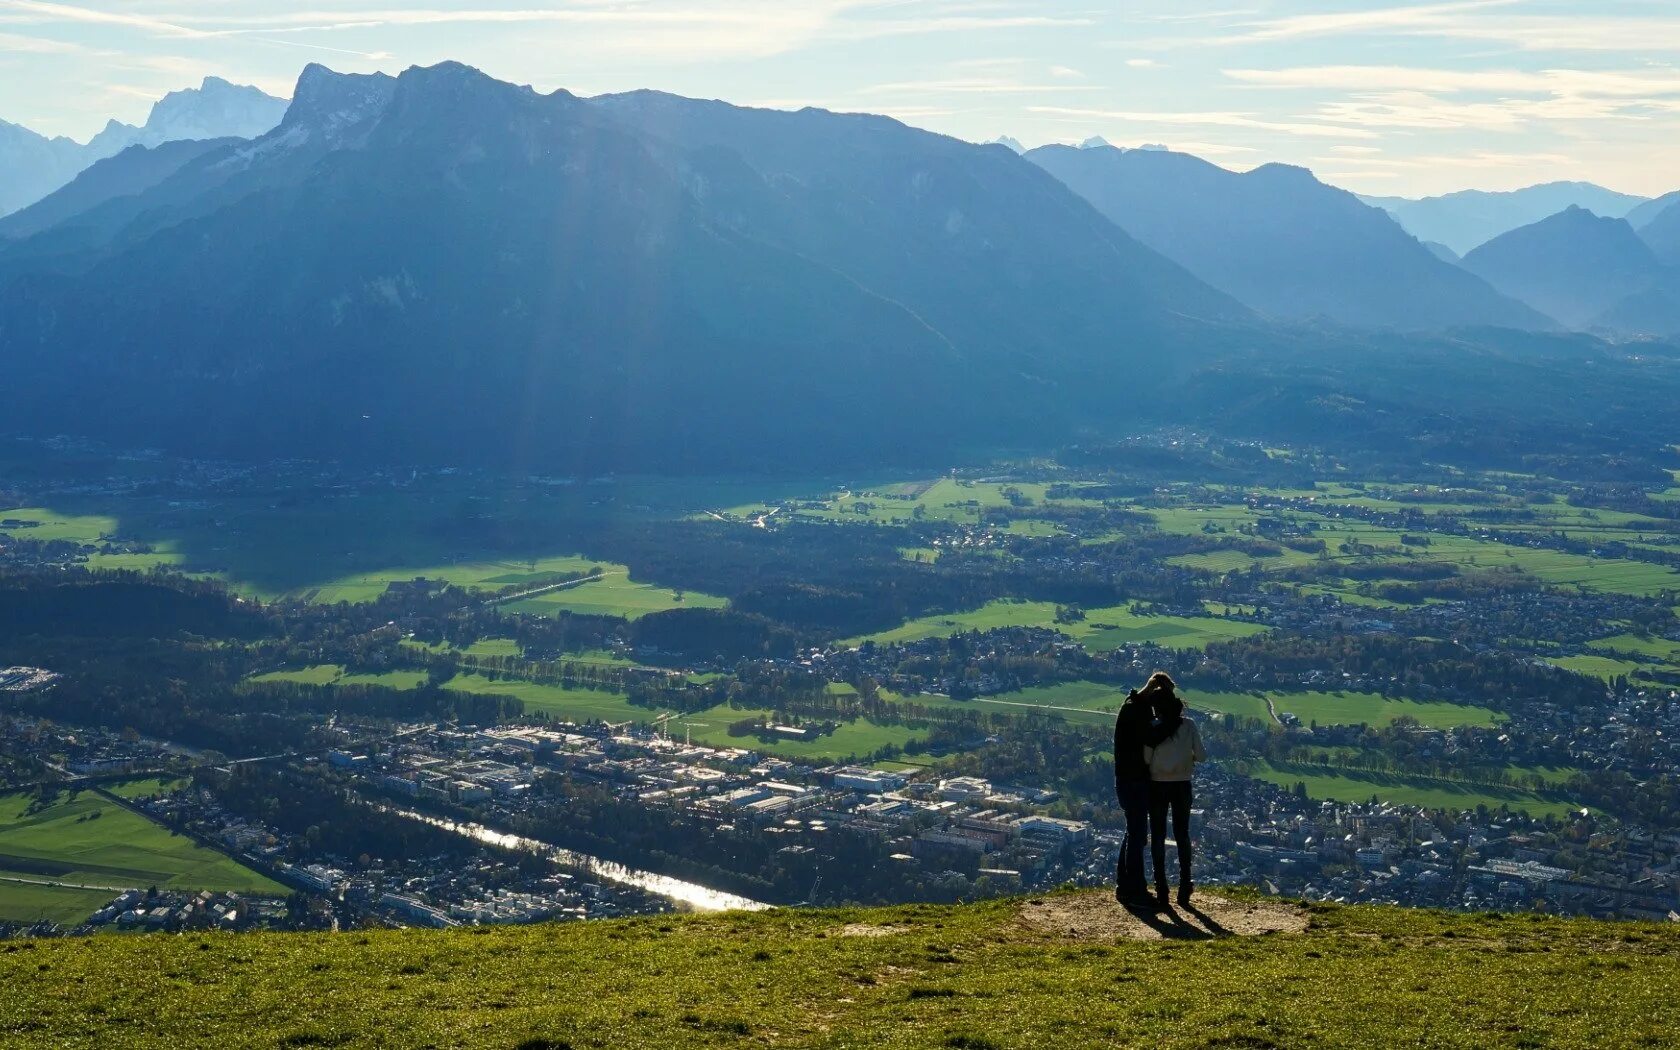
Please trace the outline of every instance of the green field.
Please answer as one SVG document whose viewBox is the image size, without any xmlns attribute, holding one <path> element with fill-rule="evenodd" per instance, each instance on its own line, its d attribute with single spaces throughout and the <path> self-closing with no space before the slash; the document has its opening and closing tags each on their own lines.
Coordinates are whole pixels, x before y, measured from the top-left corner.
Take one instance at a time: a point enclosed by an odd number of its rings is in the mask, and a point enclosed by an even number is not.
<svg viewBox="0 0 1680 1050">
<path fill-rule="evenodd" d="M 150 544 L 154 554 L 92 555 L 89 563 L 97 567 L 147 568 L 158 563 L 226 581 L 241 593 L 266 600 L 287 597 L 358 602 L 374 599 L 389 582 L 425 578 L 484 588 L 543 584 L 556 573 L 623 567 L 579 551 L 585 539 L 616 523 L 682 519 L 704 508 L 808 488 L 809 481 L 716 477 L 680 478 L 626 477 L 572 484 L 511 485 L 458 475 L 436 475 L 353 490 L 346 486 L 324 486 L 307 476 L 264 487 L 259 493 L 190 500 L 158 496 L 71 497 L 51 506 L 0 510 L 0 518 L 37 522 L 36 527 L 0 531 L 42 540 L 59 539 L 94 545 L 113 535 Z M 128 466 L 127 472 L 143 476 L 148 468 Z M 110 474 L 126 466 L 114 462 Z"/>
<path fill-rule="evenodd" d="M 1680 642 L 1660 637 L 1641 637 L 1629 632 L 1593 640 L 1589 644 L 1590 648 L 1608 653 L 1633 653 L 1670 666 L 1680 665 Z"/>
<path fill-rule="evenodd" d="M 724 599 L 697 592 L 680 592 L 646 583 L 633 582 L 620 569 L 614 569 L 605 578 L 506 603 L 501 606 L 504 611 L 539 616 L 553 616 L 562 611 L 585 615 L 614 616 L 635 619 L 647 614 L 678 608 L 722 608 L 726 603 Z"/>
<path fill-rule="evenodd" d="M 476 673 L 462 673 L 444 683 L 443 688 L 469 693 L 511 696 L 523 701 L 526 714 L 543 714 L 557 720 L 584 722 L 595 720 L 612 723 L 631 721 L 649 721 L 659 713 L 648 708 L 631 705 L 623 694 L 601 690 L 540 683 L 508 678 L 492 679 Z"/>
<path fill-rule="evenodd" d="M 1411 718 L 1428 727 L 1447 728 L 1458 726 L 1491 727 L 1504 720 L 1504 716 L 1485 708 L 1447 703 L 1385 698 L 1376 693 L 1336 692 L 1272 693 L 1272 699 L 1279 712 L 1295 714 L 1303 723 L 1388 725 L 1402 718 Z"/>
<path fill-rule="evenodd" d="M 156 887 L 169 889 L 226 891 L 268 896 L 286 896 L 286 889 L 225 856 L 198 845 L 91 791 L 65 795 L 39 812 L 29 813 L 33 798 L 23 794 L 0 795 L 0 877 L 70 884 L 74 887 L 108 889 L 77 921 L 123 889 Z M 29 907 L 49 896 L 39 887 L 13 881 L 0 881 L 0 912 Z M 63 906 L 68 907 L 73 898 L 58 895 Z M 81 895 L 73 899 L 77 906 L 87 899 Z"/>
<path fill-rule="evenodd" d="M 833 762 L 866 755 L 890 744 L 901 747 L 924 734 L 920 731 L 897 725 L 882 726 L 861 718 L 843 724 L 832 734 L 808 741 L 780 739 L 767 743 L 754 736 L 731 737 L 726 730 L 729 723 L 751 717 L 771 717 L 770 711 L 735 708 L 725 705 L 705 711 L 682 721 L 672 720 L 670 731 L 673 736 L 687 734 L 694 742 L 720 748 L 736 747 L 796 760 Z"/>
<path fill-rule="evenodd" d="M 933 615 L 911 620 L 893 629 L 842 641 L 841 645 L 857 646 L 868 640 L 880 644 L 903 643 L 973 631 L 981 631 L 1010 627 L 1050 627 L 1079 641 L 1092 651 L 1106 651 L 1122 645 L 1150 642 L 1169 648 L 1200 648 L 1217 641 L 1264 633 L 1265 626 L 1211 617 L 1152 616 L 1134 613 L 1124 606 L 1084 610 L 1084 620 L 1057 624 L 1055 603 L 1000 599 L 968 612 Z"/>
<path fill-rule="evenodd" d="M 1457 726 L 1492 726 L 1502 719 L 1496 712 L 1472 706 L 1385 698 L 1371 693 L 1314 691 L 1269 694 L 1279 713 L 1293 713 L 1305 723 L 1387 725 L 1407 716 L 1426 726 L 1441 728 Z M 1098 714 L 1105 720 L 1124 702 L 1127 689 L 1094 682 L 1068 682 L 991 695 L 967 703 L 999 707 L 1032 708 L 1055 711 L 1078 721 L 1098 721 Z M 1270 716 L 1263 695 L 1206 691 L 1192 688 L 1181 690 L 1191 713 L 1229 714 L 1268 722 Z"/>
<path fill-rule="evenodd" d="M 186 778 L 178 778 L 166 779 L 154 777 L 148 777 L 102 785 L 104 790 L 123 798 L 133 800 L 141 799 L 173 792 L 187 786 L 191 782 Z"/>
<path fill-rule="evenodd" d="M 965 905 L 740 913 L 458 930 L 112 938 L 101 942 L 45 941 L 0 957 L 0 1029 L 17 1045 L 175 1050 L 188 1046 L 303 1047 L 679 1048 L 753 1046 L 825 1050 L 1057 1050 L 1263 1048 L 1646 1048 L 1670 1045 L 1680 1025 L 1680 932 L 1670 924 L 1565 920 L 1535 915 L 1443 913 L 1382 906 L 1311 905 L 1304 930 L 1249 937 L 1206 936 L 1174 914 L 1157 919 L 1161 939 L 1141 921 L 1100 925 L 1118 907 L 1098 890 Z M 1215 892 L 1199 905 L 1208 916 L 1237 916 L 1269 902 Z M 1040 911 L 1068 922 L 1027 921 Z M 1149 940 L 1114 935 L 1140 928 Z"/>
<path fill-rule="evenodd" d="M 117 896 L 118 890 L 86 889 L 29 883 L 16 876 L 0 876 L 0 923 L 32 923 L 46 920 L 65 926 L 74 926 L 82 922 Z"/>
<path fill-rule="evenodd" d="M 519 561 L 491 560 L 432 566 L 391 568 L 346 576 L 309 589 L 303 596 L 320 603 L 373 601 L 392 583 L 405 583 L 422 576 L 429 580 L 473 589 L 496 590 L 511 586 L 538 587 L 552 583 L 564 576 L 611 570 L 623 571 L 622 566 L 613 567 L 575 555 L 563 555 Z"/>
<path fill-rule="evenodd" d="M 1575 673 L 1607 679 L 1619 676 L 1636 676 L 1647 666 L 1637 662 L 1599 655 L 1584 654 L 1571 656 L 1547 658 L 1547 662 Z"/>
<path fill-rule="evenodd" d="M 1317 509 L 1281 511 L 1273 514 L 1318 526 L 1315 534 L 1329 548 L 1322 557 L 1286 549 L 1278 556 L 1257 558 L 1238 551 L 1222 551 L 1169 558 L 1172 563 L 1220 571 L 1257 567 L 1273 569 L 1308 564 L 1395 562 L 1426 560 L 1455 564 L 1462 571 L 1515 567 L 1548 584 L 1650 597 L 1667 590 L 1680 590 L 1680 572 L 1661 565 L 1501 543 L 1469 536 L 1431 534 L 1429 547 L 1410 548 L 1400 542 L 1402 530 L 1383 528 L 1355 519 L 1340 519 Z M 1661 520 L 1607 511 L 1591 512 L 1558 504 L 1535 505 L 1548 518 L 1543 525 L 1518 525 L 1509 531 L 1551 531 L 1560 527 L 1571 534 L 1636 542 L 1671 539 L 1673 535 L 1659 530 Z M 1185 535 L 1240 535 L 1267 515 L 1241 504 L 1150 509 L 1161 531 Z M 1481 506 L 1467 503 L 1417 503 L 1360 497 L 1322 501 L 1382 510 L 1469 511 Z M 1375 555 L 1349 554 L 1339 549 L 1345 541 L 1377 548 Z"/>
<path fill-rule="evenodd" d="M 872 752 L 890 743 L 902 746 L 921 733 L 902 726 L 880 726 L 861 718 L 845 723 L 833 734 L 810 741 L 780 740 L 766 745 L 754 737 L 729 737 L 727 725 L 751 717 L 769 717 L 771 712 L 720 706 L 669 722 L 668 731 L 673 737 L 686 735 L 696 742 L 716 747 L 737 747 L 795 759 L 836 760 Z M 557 720 L 650 723 L 662 712 L 630 704 L 625 695 L 599 690 L 551 685 L 504 678 L 495 680 L 466 672 L 447 682 L 444 687 L 470 693 L 513 696 L 524 702 L 526 714 L 541 713 Z"/>
<path fill-rule="evenodd" d="M 1405 774 L 1330 769 L 1311 763 L 1273 763 L 1254 761 L 1248 764 L 1250 775 L 1288 789 L 1304 782 L 1309 798 L 1348 802 L 1365 802 L 1374 797 L 1394 804 L 1453 810 L 1473 809 L 1480 804 L 1494 810 L 1503 807 L 1535 817 L 1553 816 L 1561 818 L 1579 809 L 1567 801 L 1543 797 L 1528 791 L 1499 785 L 1462 783 Z"/>
<path fill-rule="evenodd" d="M 324 664 L 295 669 L 280 670 L 252 676 L 249 681 L 256 683 L 273 682 L 289 682 L 311 685 L 356 685 L 379 686 L 401 690 L 414 689 L 426 681 L 427 672 L 410 669 L 396 669 L 375 673 L 348 673 L 342 665 Z"/>
<path fill-rule="evenodd" d="M 138 539 L 123 534 L 118 518 L 101 514 L 74 514 L 37 507 L 0 509 L 0 520 L 21 523 L 14 526 L 0 525 L 0 535 L 41 542 L 66 541 L 86 546 L 101 547 L 112 537 L 121 536 L 126 539 Z M 159 566 L 178 567 L 184 560 L 170 540 L 152 540 L 147 544 L 155 549 L 148 553 L 105 552 L 97 551 L 87 556 L 87 567 L 94 569 L 145 571 Z"/>
</svg>

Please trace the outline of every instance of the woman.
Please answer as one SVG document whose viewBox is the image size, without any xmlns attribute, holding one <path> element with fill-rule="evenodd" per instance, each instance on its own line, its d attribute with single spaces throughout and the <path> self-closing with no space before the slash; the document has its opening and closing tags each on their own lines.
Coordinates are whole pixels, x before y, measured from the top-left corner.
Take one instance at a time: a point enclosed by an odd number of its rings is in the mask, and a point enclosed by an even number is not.
<svg viewBox="0 0 1680 1050">
<path fill-rule="evenodd" d="M 1151 745 L 1144 750 L 1150 769 L 1150 793 L 1151 847 L 1157 899 L 1162 908 L 1167 908 L 1168 890 L 1165 861 L 1165 834 L 1168 811 L 1172 813 L 1173 836 L 1177 846 L 1180 879 L 1177 901 L 1182 906 L 1189 906 L 1193 887 L 1191 876 L 1192 850 L 1189 821 L 1192 797 L 1191 784 L 1195 763 L 1205 760 L 1206 754 L 1196 723 L 1184 716 L 1184 704 L 1176 694 L 1176 685 L 1167 677 L 1164 687 L 1152 698 L 1158 722 L 1150 736 Z"/>
</svg>

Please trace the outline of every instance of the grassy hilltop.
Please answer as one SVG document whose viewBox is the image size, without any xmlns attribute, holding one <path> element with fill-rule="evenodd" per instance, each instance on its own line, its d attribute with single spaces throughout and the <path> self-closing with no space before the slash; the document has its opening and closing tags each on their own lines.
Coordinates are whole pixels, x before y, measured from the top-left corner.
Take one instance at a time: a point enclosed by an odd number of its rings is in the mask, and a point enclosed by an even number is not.
<svg viewBox="0 0 1680 1050">
<path fill-rule="evenodd" d="M 1665 1046 L 1680 1026 L 1680 929 L 1526 916 L 1454 915 L 1387 908 L 1318 906 L 1300 911 L 1256 900 L 1207 898 L 1205 913 L 1238 930 L 1246 914 L 1281 920 L 1284 933 L 1210 939 L 1189 925 L 1160 924 L 1170 937 L 1131 921 L 1096 893 L 1058 895 L 968 906 L 735 914 L 448 932 L 378 932 L 329 935 L 188 935 L 7 943 L 0 948 L 0 1045 L 111 1046 L 285 1046 L 666 1047 L 711 1046 L 1038 1048 L 1056 1047 L 1549 1046 Z"/>
</svg>

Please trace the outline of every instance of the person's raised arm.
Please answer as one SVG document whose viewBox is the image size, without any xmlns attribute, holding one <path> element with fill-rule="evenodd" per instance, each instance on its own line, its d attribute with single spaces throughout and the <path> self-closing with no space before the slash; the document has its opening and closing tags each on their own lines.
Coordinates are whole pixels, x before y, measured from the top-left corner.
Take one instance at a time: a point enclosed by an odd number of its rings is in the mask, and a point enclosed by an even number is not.
<svg viewBox="0 0 1680 1050">
<path fill-rule="evenodd" d="M 1194 762 L 1201 762 L 1207 759 L 1207 755 L 1199 729 L 1196 723 L 1192 720 L 1191 724 L 1192 732 L 1192 757 Z"/>
</svg>

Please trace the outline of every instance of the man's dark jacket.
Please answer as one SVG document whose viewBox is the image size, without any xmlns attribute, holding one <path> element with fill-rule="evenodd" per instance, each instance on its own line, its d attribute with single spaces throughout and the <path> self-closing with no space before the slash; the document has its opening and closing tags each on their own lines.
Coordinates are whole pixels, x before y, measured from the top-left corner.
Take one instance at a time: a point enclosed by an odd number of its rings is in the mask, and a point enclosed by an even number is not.
<svg viewBox="0 0 1680 1050">
<path fill-rule="evenodd" d="M 1152 722 L 1152 712 L 1149 704 L 1134 697 L 1130 697 L 1117 714 L 1114 731 L 1114 758 L 1117 789 L 1123 783 L 1147 782 L 1150 777 L 1149 767 L 1144 758 L 1144 749 L 1147 744 Z"/>
</svg>

